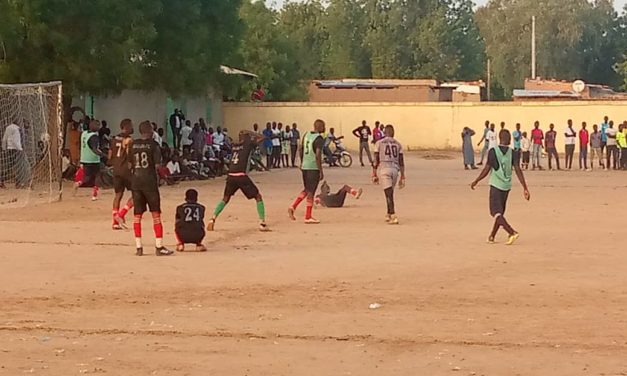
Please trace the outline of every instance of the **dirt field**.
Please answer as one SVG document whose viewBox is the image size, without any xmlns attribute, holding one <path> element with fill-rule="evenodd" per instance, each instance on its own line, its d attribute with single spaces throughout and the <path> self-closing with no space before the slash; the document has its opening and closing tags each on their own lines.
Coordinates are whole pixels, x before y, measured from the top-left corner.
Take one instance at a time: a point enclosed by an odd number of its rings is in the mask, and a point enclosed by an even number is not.
<svg viewBox="0 0 627 376">
<path fill-rule="evenodd" d="M 385 203 L 380 188 L 369 183 L 369 171 L 358 167 L 326 172 L 333 189 L 344 182 L 364 187 L 364 197 L 342 209 L 319 209 L 314 213 L 324 223 L 313 227 L 289 222 L 285 210 L 301 186 L 297 169 L 254 175 L 265 197 L 272 233 L 257 233 L 255 203 L 236 197 L 206 241 L 211 252 L 178 254 L 171 258 L 135 257 L 132 232 L 110 232 L 110 191 L 98 203 L 89 202 L 89 190 L 56 204 L 0 212 L 0 375 L 62 375 L 87 374 L 134 375 L 627 375 L 627 253 L 624 248 L 624 202 L 627 172 L 528 172 L 532 201 L 525 203 L 519 185 L 511 192 L 508 218 L 522 236 L 512 248 L 502 244 L 488 245 L 485 241 L 492 223 L 488 213 L 486 183 L 473 193 L 468 186 L 476 173 L 460 170 L 461 161 L 408 157 L 408 188 L 396 195 L 401 226 L 384 225 Z M 188 184 L 163 190 L 167 244 L 173 247 L 173 211 Z M 222 180 L 198 184 L 202 201 L 211 211 L 223 190 Z M 152 244 L 152 226 L 144 222 L 144 243 Z M 369 310 L 371 302 L 383 307 Z"/>
</svg>

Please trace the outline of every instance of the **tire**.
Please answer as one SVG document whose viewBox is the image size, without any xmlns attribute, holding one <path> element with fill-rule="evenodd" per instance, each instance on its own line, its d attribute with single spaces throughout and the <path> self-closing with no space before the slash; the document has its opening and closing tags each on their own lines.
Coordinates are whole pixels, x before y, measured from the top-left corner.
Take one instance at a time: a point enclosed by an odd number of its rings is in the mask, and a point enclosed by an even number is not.
<svg viewBox="0 0 627 376">
<path fill-rule="evenodd" d="M 343 152 L 339 158 L 339 161 L 338 161 L 341 167 L 346 168 L 347 168 L 351 167 L 353 162 L 352 157 L 349 153 L 345 152 Z"/>
</svg>

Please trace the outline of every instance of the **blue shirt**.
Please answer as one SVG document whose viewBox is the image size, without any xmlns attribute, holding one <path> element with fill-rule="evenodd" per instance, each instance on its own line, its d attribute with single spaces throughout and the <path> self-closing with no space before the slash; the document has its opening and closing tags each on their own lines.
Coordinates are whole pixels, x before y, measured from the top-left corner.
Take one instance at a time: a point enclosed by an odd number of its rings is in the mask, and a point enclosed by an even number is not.
<svg viewBox="0 0 627 376">
<path fill-rule="evenodd" d="M 514 130 L 512 133 L 514 140 L 514 149 L 517 150 L 521 148 L 521 132 L 517 130 Z"/>
<path fill-rule="evenodd" d="M 264 137 L 263 146 L 266 148 L 272 148 L 272 141 L 271 137 L 273 136 L 273 133 L 271 129 L 264 129 L 262 133 L 265 138 Z"/>
<path fill-rule="evenodd" d="M 601 124 L 601 141 L 603 142 L 607 142 L 607 140 L 606 129 L 609 128 L 609 124 L 604 122 L 604 123 Z"/>
</svg>

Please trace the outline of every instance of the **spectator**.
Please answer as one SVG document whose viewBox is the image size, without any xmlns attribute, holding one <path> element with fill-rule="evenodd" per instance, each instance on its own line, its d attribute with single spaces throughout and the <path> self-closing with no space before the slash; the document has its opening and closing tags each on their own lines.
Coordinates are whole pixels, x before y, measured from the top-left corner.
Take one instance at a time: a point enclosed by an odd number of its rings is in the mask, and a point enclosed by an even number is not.
<svg viewBox="0 0 627 376">
<path fill-rule="evenodd" d="M 384 135 L 380 128 L 380 124 L 381 125 L 379 121 L 375 121 L 375 126 L 372 131 L 373 136 L 372 143 L 373 144 L 374 144 L 383 138 L 384 138 Z"/>
<path fill-rule="evenodd" d="M 476 132 L 468 127 L 464 127 L 462 134 L 461 133 L 463 143 L 462 146 L 464 162 L 464 166 L 466 170 L 471 169 L 478 169 L 475 165 L 473 145 L 472 142 L 472 138 Z"/>
<path fill-rule="evenodd" d="M 620 156 L 619 169 L 623 170 L 627 168 L 627 136 L 625 132 L 625 124 L 620 124 L 619 129 L 616 136 L 617 142 L 620 149 Z"/>
<path fill-rule="evenodd" d="M 522 135 L 521 143 L 522 159 L 522 167 L 523 169 L 528 170 L 530 160 L 530 156 L 531 142 L 527 136 L 527 132 L 523 132 Z"/>
<path fill-rule="evenodd" d="M 179 109 L 175 109 L 173 114 L 169 117 L 169 124 L 171 128 L 173 136 L 173 145 L 174 149 L 180 149 L 181 147 L 182 134 L 183 120 L 182 115 Z"/>
<path fill-rule="evenodd" d="M 258 84 L 251 94 L 251 101 L 256 102 L 260 102 L 264 101 L 266 95 L 261 85 Z"/>
<path fill-rule="evenodd" d="M 565 149 L 566 153 L 565 160 L 565 169 L 570 170 L 572 169 L 572 165 L 574 156 L 574 152 L 576 141 L 576 137 L 577 133 L 573 128 L 573 123 L 571 119 L 568 119 L 567 126 L 565 132 Z"/>
<path fill-rule="evenodd" d="M 483 142 L 484 144 L 482 150 L 481 149 L 480 161 L 477 165 L 482 167 L 485 156 L 489 149 L 488 133 L 490 130 L 490 122 L 486 120 L 485 124 L 485 128 L 484 128 L 482 137 L 477 145 L 478 146 L 480 146 Z"/>
<path fill-rule="evenodd" d="M 159 145 L 167 144 L 167 141 L 165 137 L 165 132 L 163 128 L 158 128 L 157 130 L 157 134 L 159 137 L 161 141 L 161 144 Z"/>
<path fill-rule="evenodd" d="M 369 138 L 372 133 L 365 120 L 363 120 L 361 126 L 353 130 L 352 134 L 359 139 L 359 158 L 361 166 L 364 167 L 363 159 L 363 155 L 364 151 L 367 153 L 368 159 L 371 166 L 373 162 L 369 147 Z"/>
<path fill-rule="evenodd" d="M 542 170 L 541 161 L 542 147 L 544 138 L 544 134 L 540 128 L 540 124 L 537 120 L 534 124 L 534 128 L 532 131 L 531 136 L 533 145 L 532 154 L 532 162 L 533 170 L 537 169 Z"/>
<path fill-rule="evenodd" d="M 610 121 L 607 130 L 606 128 L 607 144 L 607 148 L 605 169 L 607 170 L 611 168 L 615 170 L 618 168 L 619 158 L 619 152 L 617 142 L 617 131 L 614 127 L 614 122 Z M 612 159 L 612 165 L 610 163 Z"/>
<path fill-rule="evenodd" d="M 600 167 L 604 169 L 604 161 L 602 149 L 602 133 L 598 131 L 598 127 L 595 123 L 593 126 L 593 131 L 590 135 L 590 146 L 591 150 L 590 161 L 590 168 L 594 170 L 594 164 L 595 158 L 597 159 Z"/>
<path fill-rule="evenodd" d="M 265 149 L 266 160 L 267 158 L 266 165 L 269 171 L 273 166 L 274 161 L 272 155 L 273 145 L 272 141 L 272 137 L 273 133 L 271 127 L 271 123 L 268 122 L 266 125 L 266 128 L 262 133 L 264 137 L 263 146 L 264 151 Z"/>
<path fill-rule="evenodd" d="M 559 155 L 556 148 L 556 141 L 557 133 L 554 129 L 554 124 L 550 124 L 550 130 L 546 134 L 545 143 L 546 151 L 548 155 L 548 162 L 549 170 L 554 170 L 552 165 L 552 161 L 553 157 L 555 158 L 557 170 L 561 170 L 560 167 Z"/>
<path fill-rule="evenodd" d="M 498 146 L 497 143 L 497 137 L 495 129 L 495 124 L 493 123 L 492 122 L 486 136 L 488 144 L 488 149 L 492 149 Z"/>
<path fill-rule="evenodd" d="M 158 128 L 157 124 L 155 122 L 151 122 L 151 124 L 153 128 L 153 139 L 157 144 L 161 146 L 163 144 L 163 140 L 161 136 L 159 135 Z"/>
<path fill-rule="evenodd" d="M 190 137 L 193 129 L 191 126 L 191 123 L 188 119 L 185 123 L 185 124 L 181 130 L 181 137 L 180 141 L 184 155 L 186 151 L 187 153 L 191 152 L 191 148 L 193 142 Z"/>
<path fill-rule="evenodd" d="M 342 136 L 336 137 L 334 133 L 334 128 L 330 128 L 326 138 L 325 138 L 323 146 L 323 151 L 327 158 L 330 166 L 333 167 L 337 166 L 331 147 L 332 143 L 334 146 L 336 142 L 345 138 Z"/>
<path fill-rule="evenodd" d="M 212 136 L 213 145 L 214 147 L 217 151 L 221 151 L 221 150 L 224 145 L 225 140 L 225 136 L 221 127 L 219 126 L 218 126 Z"/>
<path fill-rule="evenodd" d="M 206 140 L 205 131 L 201 127 L 199 123 L 196 123 L 190 135 L 192 142 L 192 149 L 196 158 L 197 162 L 202 162 L 204 154 L 205 144 Z"/>
<path fill-rule="evenodd" d="M 6 153 L 10 176 L 14 176 L 16 181 L 16 188 L 27 188 L 30 184 L 31 175 L 30 166 L 26 156 L 24 152 L 22 140 L 22 132 L 19 126 L 14 123 L 10 123 L 6 128 L 2 140 L 2 148 Z M 0 181 L 5 180 L 0 178 Z"/>
<path fill-rule="evenodd" d="M 514 150 L 516 153 L 520 153 L 521 145 L 521 139 L 522 135 L 521 131 L 521 127 L 520 123 L 516 123 L 516 128 L 512 133 L 513 140 Z"/>
<path fill-rule="evenodd" d="M 580 148 L 579 159 L 579 164 L 580 170 L 584 170 L 589 171 L 587 163 L 588 145 L 590 140 L 586 122 L 583 122 L 581 130 L 579 132 L 579 144 Z"/>
<path fill-rule="evenodd" d="M 506 126 L 506 123 L 502 121 L 500 124 L 500 130 L 504 130 Z"/>
<path fill-rule="evenodd" d="M 300 134 L 297 128 L 297 124 L 293 123 L 291 130 L 290 142 L 290 146 L 291 158 L 292 167 L 296 167 L 295 160 L 296 162 L 296 157 L 298 149 L 298 145 L 300 140 Z"/>
<path fill-rule="evenodd" d="M 213 143 L 213 135 L 214 131 L 212 127 L 208 127 L 207 131 L 205 135 L 205 155 L 210 152 L 210 156 L 214 156 Z"/>
<path fill-rule="evenodd" d="M 605 116 L 604 119 L 603 123 L 601 123 L 601 141 L 602 143 L 601 148 L 602 153 L 604 152 L 607 145 L 607 138 L 606 131 L 608 127 L 609 129 L 609 120 L 608 116 Z M 603 158 L 602 155 L 600 160 L 604 159 Z"/>
<path fill-rule="evenodd" d="M 272 134 L 272 148 L 273 168 L 280 168 L 281 159 L 280 161 L 281 147 L 280 138 L 281 132 L 279 126 L 280 125 L 282 128 L 282 124 L 280 122 L 279 124 L 273 123 Z"/>
<path fill-rule="evenodd" d="M 291 130 L 289 124 L 282 133 L 281 140 L 281 156 L 283 167 L 286 168 L 290 166 L 289 161 L 290 138 L 290 134 Z"/>
</svg>

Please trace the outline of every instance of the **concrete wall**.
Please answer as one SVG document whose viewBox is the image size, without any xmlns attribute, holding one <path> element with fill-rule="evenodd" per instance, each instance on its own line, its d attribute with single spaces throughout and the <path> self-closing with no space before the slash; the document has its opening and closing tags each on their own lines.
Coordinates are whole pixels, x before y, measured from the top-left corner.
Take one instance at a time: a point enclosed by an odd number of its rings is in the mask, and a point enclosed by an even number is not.
<svg viewBox="0 0 627 376">
<path fill-rule="evenodd" d="M 408 149 L 457 149 L 461 147 L 461 131 L 464 126 L 471 126 L 480 136 L 485 121 L 489 120 L 497 125 L 504 120 L 511 131 L 517 122 L 521 123 L 523 130 L 530 131 L 535 120 L 540 121 L 542 129 L 547 130 L 549 123 L 554 123 L 558 132 L 558 148 L 563 149 L 563 132 L 567 119 L 574 119 L 577 130 L 582 121 L 588 122 L 590 130 L 593 123 L 600 123 L 606 114 L 617 123 L 627 120 L 627 102 L 493 102 L 471 103 L 280 103 L 223 103 L 224 122 L 232 135 L 242 129 L 251 129 L 253 123 L 258 123 L 262 129 L 269 120 L 289 124 L 296 122 L 300 129 L 310 129 L 315 119 L 320 118 L 326 121 L 328 127 L 336 127 L 336 133 L 347 136 L 347 145 L 354 150 L 357 146 L 355 138 L 349 133 L 365 119 L 371 127 L 377 120 L 395 125 L 397 137 Z M 477 135 L 475 143 L 480 141 Z"/>
</svg>

